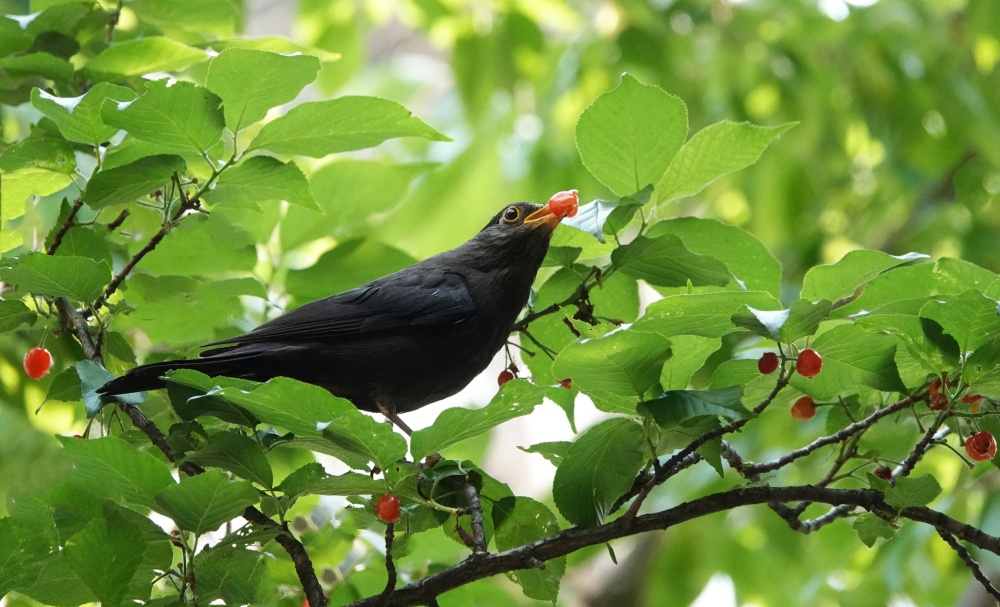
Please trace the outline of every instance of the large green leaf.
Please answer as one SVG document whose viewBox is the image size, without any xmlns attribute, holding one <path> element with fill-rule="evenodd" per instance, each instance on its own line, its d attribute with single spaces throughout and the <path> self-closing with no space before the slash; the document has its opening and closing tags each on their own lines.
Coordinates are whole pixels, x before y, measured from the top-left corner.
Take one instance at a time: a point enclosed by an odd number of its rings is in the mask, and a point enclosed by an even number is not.
<svg viewBox="0 0 1000 607">
<path fill-rule="evenodd" d="M 122 77 L 139 76 L 155 72 L 178 70 L 196 63 L 209 59 L 209 55 L 204 51 L 163 37 L 152 36 L 119 43 L 107 47 L 96 57 L 87 63 L 86 71 L 94 81 L 114 80 Z"/>
<path fill-rule="evenodd" d="M 22 302 L 13 298 L 12 300 L 0 300 L 0 332 L 4 333 L 8 333 L 21 326 L 26 325 L 30 326 L 34 324 L 37 318 L 36 312 L 32 311 Z"/>
<path fill-rule="evenodd" d="M 1000 303 L 976 290 L 969 290 L 957 296 L 942 300 L 931 300 L 920 309 L 920 317 L 931 319 L 939 323 L 946 333 L 955 339 L 964 355 L 970 353 L 982 345 L 1000 336 Z"/>
<path fill-rule="evenodd" d="M 257 441 L 242 433 L 233 430 L 211 434 L 208 438 L 207 444 L 196 452 L 186 455 L 185 460 L 204 466 L 213 466 L 229 471 L 238 476 L 256 483 L 270 489 L 273 481 L 272 471 L 263 449 Z"/>
<path fill-rule="evenodd" d="M 37 76 L 63 83 L 67 82 L 72 78 L 74 71 L 73 64 L 66 60 L 46 52 L 34 52 L 15 56 L 0 58 L 0 68 L 9 78 L 28 78 Z"/>
<path fill-rule="evenodd" d="M 293 100 L 305 86 L 314 80 L 320 67 L 319 58 L 303 54 L 287 55 L 245 48 L 227 48 L 212 60 L 206 79 L 206 87 L 220 97 L 224 105 L 225 124 L 233 133 L 264 118 L 269 109 Z"/>
<path fill-rule="evenodd" d="M 499 551 L 510 550 L 545 538 L 559 531 L 558 521 L 547 506 L 530 498 L 524 497 L 506 497 L 493 504 L 492 515 L 496 546 Z M 525 596 L 538 600 L 556 602 L 561 578 L 565 572 L 566 564 L 565 556 L 547 562 L 545 568 L 533 568 L 515 571 L 509 574 L 510 578 L 522 588 Z"/>
<path fill-rule="evenodd" d="M 601 337 L 577 341 L 564 348 L 553 362 L 553 373 L 560 378 L 570 378 L 574 386 L 592 398 L 599 409 L 611 412 L 634 413 L 634 406 L 658 381 L 663 362 L 670 356 L 670 341 L 658 333 L 630 329 L 614 330 Z"/>
<path fill-rule="evenodd" d="M 163 151 L 190 152 L 204 153 L 220 141 L 224 124 L 219 98 L 208 90 L 188 82 L 175 82 L 166 79 L 147 82 L 145 92 L 135 101 L 120 103 L 108 100 L 101 106 L 101 118 L 107 124 L 124 130 L 137 139 L 154 143 Z"/>
<path fill-rule="evenodd" d="M 278 488 L 287 495 L 294 498 L 309 494 L 350 496 L 354 495 L 372 495 L 385 492 L 387 488 L 385 480 L 374 480 L 371 475 L 351 472 L 336 476 L 328 474 L 319 463 L 312 462 L 289 474 L 282 482 Z"/>
<path fill-rule="evenodd" d="M 671 357 L 664 362 L 661 370 L 659 384 L 665 390 L 679 390 L 687 388 L 689 383 L 696 372 L 703 367 L 709 356 L 720 349 L 722 344 L 719 338 L 706 337 L 691 335 L 675 335 L 670 337 L 671 347 Z"/>
<path fill-rule="evenodd" d="M 303 103 L 263 127 L 251 144 L 249 150 L 266 149 L 276 153 L 321 157 L 334 153 L 362 149 L 375 146 L 388 139 L 413 136 L 436 141 L 450 140 L 423 122 L 402 106 L 390 100 L 373 97 L 348 96 L 326 101 Z"/>
<path fill-rule="evenodd" d="M 67 540 L 64 552 L 72 569 L 94 594 L 103 606 L 116 607 L 122 603 L 128 589 L 128 583 L 140 566 L 146 546 L 146 542 L 139 528 L 113 510 L 106 510 L 106 517 L 93 518 L 82 529 Z"/>
<path fill-rule="evenodd" d="M 832 308 L 831 302 L 825 299 L 813 303 L 803 298 L 793 303 L 790 308 L 776 311 L 766 310 L 758 310 L 750 306 L 733 316 L 733 323 L 772 340 L 790 343 L 801 337 L 814 334 L 822 321 L 826 319 Z"/>
<path fill-rule="evenodd" d="M 553 486 L 553 497 L 557 507 L 564 517 L 572 523 L 581 527 L 591 527 L 603 523 L 615 501 L 625 493 L 631 486 L 645 459 L 643 431 L 640 425 L 629 419 L 618 418 L 605 421 L 587 431 L 577 439 L 567 451 L 556 473 Z"/>
<path fill-rule="evenodd" d="M 739 291 L 726 291 L 713 293 L 672 295 L 648 305 L 645 315 L 635 324 L 636 329 L 653 331 L 667 336 L 678 335 L 694 335 L 713 338 L 718 338 L 737 329 L 732 320 L 733 315 L 749 306 L 759 310 L 781 310 L 781 303 L 770 294 L 765 292 Z"/>
<path fill-rule="evenodd" d="M 195 556 L 194 569 L 197 573 L 197 584 L 195 588 L 195 595 L 201 604 L 208 604 L 221 598 L 228 605 L 258 604 L 266 601 L 266 594 L 262 593 L 260 588 L 266 571 L 272 559 L 256 550 L 249 550 L 245 547 L 221 543 L 201 551 Z"/>
<path fill-rule="evenodd" d="M 626 73 L 619 86 L 599 96 L 581 115 L 576 128 L 577 147 L 584 165 L 600 181 L 620 197 L 643 189 L 647 184 L 658 182 L 687 136 L 687 109 L 682 100 L 653 85 L 645 85 Z"/>
<path fill-rule="evenodd" d="M 707 416 L 714 417 L 718 416 L 731 420 L 748 419 L 752 414 L 741 404 L 742 388 L 737 386 L 713 390 L 669 390 L 658 398 L 640 403 L 640 410 L 648 411 L 659 426 L 666 428 L 672 427 L 692 418 Z"/>
<path fill-rule="evenodd" d="M 155 496 L 164 489 L 175 484 L 170 469 L 166 464 L 150 454 L 142 452 L 118 437 L 109 436 L 96 439 L 63 439 L 63 446 L 73 459 L 76 468 L 69 482 L 81 489 L 98 497 L 125 502 L 145 507 L 152 507 L 155 503 Z"/>
<path fill-rule="evenodd" d="M 286 280 L 286 290 L 299 301 L 305 302 L 325 297 L 333 293 L 349 290 L 381 276 L 397 271 L 413 264 L 416 260 L 406 253 L 396 248 L 372 239 L 364 238 L 354 238 L 342 242 L 319 258 L 314 265 L 304 269 L 289 271 Z"/>
<path fill-rule="evenodd" d="M 897 343 L 896 336 L 870 333 L 857 326 L 848 324 L 834 327 L 818 336 L 810 346 L 822 356 L 822 368 L 819 374 L 812 378 L 805 378 L 797 374 L 792 376 L 791 382 L 794 387 L 818 400 L 829 400 L 840 394 L 856 393 L 859 384 L 884 391 L 904 391 L 905 387 L 900 378 L 894 359 Z"/>
<path fill-rule="evenodd" d="M 697 254 L 688 249 L 677 236 L 668 234 L 652 238 L 640 236 L 630 243 L 615 249 L 611 254 L 612 261 L 617 269 L 632 277 L 645 280 L 653 285 L 668 287 L 681 287 L 690 283 L 695 286 L 713 285 L 722 286 L 733 280 L 733 276 L 727 267 L 720 261 L 710 256 Z"/>
<path fill-rule="evenodd" d="M 420 460 L 425 456 L 460 442 L 480 435 L 506 421 L 529 414 L 542 402 L 548 391 L 562 389 L 536 385 L 522 380 L 514 380 L 505 384 L 487 406 L 479 409 L 468 409 L 456 407 L 447 409 L 440 414 L 432 425 L 414 432 L 411 438 L 410 452 L 415 460 Z"/>
<path fill-rule="evenodd" d="M 686 248 L 696 254 L 709 256 L 723 263 L 747 291 L 766 291 L 776 297 L 780 297 L 782 271 L 779 263 L 758 238 L 741 228 L 710 219 L 685 217 L 660 221 L 651 227 L 647 234 L 651 238 L 671 234 L 680 238 Z"/>
<path fill-rule="evenodd" d="M 202 34 L 207 31 L 227 37 L 232 36 L 242 21 L 242 8 L 229 0 L 172 0 L 168 3 L 157 0 L 133 0 L 129 5 L 143 23 L 149 23 L 168 28 L 178 28 Z"/>
<path fill-rule="evenodd" d="M 33 106 L 55 122 L 61 134 L 68 140 L 95 146 L 107 141 L 118 132 L 118 128 L 106 125 L 101 118 L 101 106 L 107 100 L 118 102 L 127 102 L 136 99 L 136 93 L 129 88 L 102 82 L 95 85 L 83 95 L 76 97 L 58 97 L 37 88 L 32 90 L 31 101 Z"/>
<path fill-rule="evenodd" d="M 720 176 L 742 169 L 754 163 L 774 138 L 797 124 L 789 123 L 775 127 L 764 127 L 751 124 L 723 121 L 709 126 L 696 133 L 678 152 L 656 185 L 656 200 L 663 201 L 694 195 Z"/>
<path fill-rule="evenodd" d="M 180 529 L 200 535 L 217 529 L 224 523 L 242 514 L 247 507 L 257 503 L 259 497 L 258 493 L 248 481 L 232 481 L 220 470 L 210 469 L 202 474 L 183 479 L 177 484 L 173 484 L 162 491 L 156 497 L 156 510 L 173 519 Z"/>
<path fill-rule="evenodd" d="M 63 256 L 55 257 L 39 252 L 29 252 L 15 259 L 9 267 L 0 267 L 0 280 L 15 285 L 23 292 L 56 297 L 65 296 L 77 301 L 90 302 L 99 295 L 111 278 L 111 270 L 107 264 L 80 257 Z"/>
<path fill-rule="evenodd" d="M 43 533 L 40 525 L 47 521 L 19 516 L 0 517 L 0 537 L 5 538 L 0 544 L 0 597 L 13 590 L 28 587 L 37 579 L 42 561 L 49 557 L 53 550 L 53 540 L 48 533 Z M 51 528 L 51 519 L 46 523 Z"/>
<path fill-rule="evenodd" d="M 0 168 L 4 173 L 5 178 L 4 187 L 8 187 L 6 179 L 8 175 L 22 169 L 31 169 L 42 170 L 64 175 L 72 175 L 76 168 L 76 160 L 73 149 L 69 143 L 54 137 L 42 137 L 21 141 L 5 148 L 0 153 Z"/>
<path fill-rule="evenodd" d="M 822 299 L 836 301 L 854 294 L 856 290 L 887 270 L 915 260 L 928 259 L 927 255 L 916 253 L 895 256 L 876 250 L 857 250 L 849 252 L 834 264 L 815 266 L 806 273 L 801 294 L 801 298 L 813 301 Z"/>
<path fill-rule="evenodd" d="M 255 206 L 261 203 L 269 202 L 284 201 L 313 210 L 321 210 L 314 199 L 305 176 L 299 167 L 293 162 L 284 163 L 270 156 L 256 156 L 247 159 L 223 172 L 219 178 L 215 187 L 206 194 L 206 199 L 216 205 L 222 204 L 246 206 Z"/>
<path fill-rule="evenodd" d="M 149 195 L 162 188 L 169 183 L 174 172 L 182 174 L 185 168 L 185 159 L 175 155 L 155 155 L 140 159 L 125 165 L 100 171 L 91 178 L 83 195 L 83 199 L 91 208 L 99 209 L 118 204 L 128 203 Z"/>
</svg>

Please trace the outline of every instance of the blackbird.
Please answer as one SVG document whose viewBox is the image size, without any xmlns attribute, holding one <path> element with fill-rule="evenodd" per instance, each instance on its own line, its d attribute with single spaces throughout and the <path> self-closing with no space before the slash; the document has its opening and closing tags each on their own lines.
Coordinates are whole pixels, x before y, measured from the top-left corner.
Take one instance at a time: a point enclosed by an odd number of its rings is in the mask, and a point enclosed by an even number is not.
<svg viewBox="0 0 1000 607">
<path fill-rule="evenodd" d="M 546 253 L 554 229 L 565 216 L 575 214 L 578 202 L 575 191 L 555 195 L 548 205 L 520 202 L 506 205 L 475 237 L 455 248 L 354 289 L 311 302 L 278 317 L 245 334 L 204 345 L 210 348 L 194 359 L 169 361 L 137 366 L 97 390 L 106 396 L 163 388 L 165 371 L 191 368 L 211 376 L 219 375 L 265 381 L 281 375 L 317 385 L 365 410 L 380 412 L 402 428 L 407 429 L 396 414 L 411 411 L 458 392 L 487 366 L 504 343 L 528 299 L 532 283 Z"/>
</svg>

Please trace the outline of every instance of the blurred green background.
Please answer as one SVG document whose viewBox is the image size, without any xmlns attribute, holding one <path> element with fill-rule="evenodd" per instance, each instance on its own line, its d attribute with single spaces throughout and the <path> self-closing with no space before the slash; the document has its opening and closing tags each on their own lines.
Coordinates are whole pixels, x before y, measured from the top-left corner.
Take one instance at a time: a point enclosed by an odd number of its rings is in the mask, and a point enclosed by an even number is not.
<svg viewBox="0 0 1000 607">
<path fill-rule="evenodd" d="M 612 196 L 581 164 L 574 145 L 574 127 L 581 112 L 625 72 L 679 96 L 688 106 L 691 133 L 725 118 L 769 125 L 798 121 L 750 168 L 719 180 L 699 195 L 660 209 L 661 215 L 700 215 L 739 225 L 759 237 L 782 262 L 788 291 L 794 294 L 803 273 L 814 264 L 832 262 L 854 247 L 961 257 L 998 272 L 1000 168 L 1000 3 L 995 0 L 767 0 L 570 2 L 559 0 L 301 0 L 297 2 L 232 1 L 232 18 L 202 26 L 217 37 L 281 35 L 343 56 L 320 73 L 321 86 L 306 90 L 303 100 L 350 94 L 379 95 L 398 101 L 455 142 L 393 141 L 356 157 L 406 165 L 371 176 L 340 162 L 326 168 L 320 191 L 338 206 L 337 226 L 352 218 L 350 234 L 339 235 L 321 221 L 281 229 L 283 242 L 304 242 L 330 229 L 333 238 L 316 250 L 269 250 L 286 270 L 307 267 L 339 238 L 364 238 L 348 255 L 380 259 L 367 267 L 391 269 L 465 241 L 502 202 L 514 199 L 544 201 L 554 191 L 577 188 L 583 201 Z M 706 519 L 639 543 L 631 561 L 625 548 L 619 570 L 597 567 L 607 552 L 592 550 L 571 560 L 569 604 L 685 605 L 694 600 L 714 573 L 723 572 L 735 582 L 740 605 L 953 605 L 970 577 L 930 529 L 912 527 L 878 551 L 864 549 L 847 525 L 835 525 L 814 536 L 796 535 L 765 509 Z M 35 417 L 47 386 L 26 382 L 20 371 L 21 356 L 41 335 L 35 330 L 0 337 L 0 493 L 59 472 L 45 465 L 45 448 L 29 437 L 28 423 L 52 434 L 83 429 L 82 406 L 51 403 Z M 0 80 L 0 136 L 6 144 L 22 138 L 35 117 Z M 770 424 L 771 434 L 755 440 L 796 443 L 819 428 L 801 430 L 783 418 Z M 720 481 L 681 475 L 666 500 L 675 501 Z M 81 356 L 66 335 L 48 340 L 59 369 Z M 59 1 L 0 0 L 0 13 L 25 15 Z M 206 38 L 166 18 L 156 26 L 169 36 L 193 45 Z M 295 296 L 308 299 L 312 277 L 291 272 L 286 283 Z M 122 36 L 141 35 L 127 2 L 118 30 Z M 634 569 L 642 580 L 610 598 L 615 581 Z M 935 460 L 959 487 L 955 462 Z M 516 591 L 492 604 L 519 604 Z M 606 586 L 587 589 L 591 571 Z M 262 233 L 278 219 L 264 214 Z M 322 284 L 324 295 L 340 285 Z"/>
</svg>

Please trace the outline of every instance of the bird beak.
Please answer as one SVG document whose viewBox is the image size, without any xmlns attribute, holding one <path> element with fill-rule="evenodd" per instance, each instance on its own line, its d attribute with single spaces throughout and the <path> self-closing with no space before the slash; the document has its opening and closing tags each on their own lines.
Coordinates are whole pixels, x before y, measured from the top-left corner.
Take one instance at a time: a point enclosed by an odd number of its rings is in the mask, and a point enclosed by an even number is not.
<svg viewBox="0 0 1000 607">
<path fill-rule="evenodd" d="M 533 228 L 537 228 L 545 226 L 552 232 L 566 215 L 555 214 L 547 203 L 546 205 L 528 216 L 524 221 L 525 224 Z"/>
</svg>

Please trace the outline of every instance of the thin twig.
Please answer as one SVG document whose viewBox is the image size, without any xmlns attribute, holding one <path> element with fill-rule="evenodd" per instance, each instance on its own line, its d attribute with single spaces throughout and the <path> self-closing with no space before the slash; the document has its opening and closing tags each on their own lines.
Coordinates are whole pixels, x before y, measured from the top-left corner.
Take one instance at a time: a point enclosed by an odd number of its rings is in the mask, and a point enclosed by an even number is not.
<svg viewBox="0 0 1000 607">
<path fill-rule="evenodd" d="M 955 539 L 951 534 L 940 529 L 936 529 L 939 535 L 958 555 L 971 571 L 975 579 L 979 581 L 987 592 L 1000 603 L 1000 591 L 993 585 L 991 581 L 983 572 L 980 566 L 972 557 L 968 550 Z"/>
<path fill-rule="evenodd" d="M 465 493 L 468 504 L 468 510 L 471 518 L 470 525 L 472 531 L 473 541 L 473 554 L 476 555 L 482 554 L 487 552 L 483 514 L 479 494 L 471 480 L 467 479 L 465 486 Z"/>
<path fill-rule="evenodd" d="M 933 444 L 937 432 L 949 415 L 947 411 L 942 411 L 929 426 L 921 439 L 910 453 L 893 474 L 893 480 L 899 477 L 904 477 L 908 475 L 923 456 Z"/>
<path fill-rule="evenodd" d="M 382 595 L 386 596 L 392 593 L 396 586 L 397 582 L 397 574 L 392 555 L 392 549 L 394 537 L 394 523 L 388 523 L 386 527 L 385 536 L 385 558 L 387 573 L 387 583 Z"/>
<path fill-rule="evenodd" d="M 46 250 L 46 254 L 53 255 L 61 244 L 65 235 L 72 226 L 75 225 L 75 218 L 83 204 L 82 198 L 76 199 L 67 216 L 55 234 L 52 242 Z"/>
<path fill-rule="evenodd" d="M 107 224 L 107 229 L 111 232 L 120 227 L 129 215 L 131 213 L 127 210 L 123 210 L 113 221 Z"/>
</svg>

